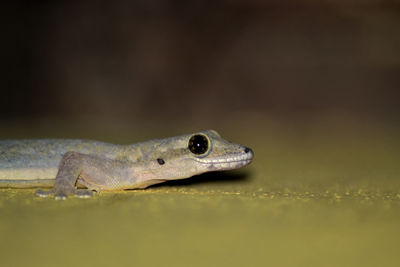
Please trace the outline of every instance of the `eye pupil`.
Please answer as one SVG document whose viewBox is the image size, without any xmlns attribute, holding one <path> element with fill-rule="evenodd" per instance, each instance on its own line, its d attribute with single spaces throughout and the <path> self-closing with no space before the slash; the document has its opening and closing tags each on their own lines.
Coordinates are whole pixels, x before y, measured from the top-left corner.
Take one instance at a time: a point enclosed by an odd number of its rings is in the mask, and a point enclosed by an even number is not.
<svg viewBox="0 0 400 267">
<path fill-rule="evenodd" d="M 195 135 L 190 138 L 188 147 L 192 153 L 197 154 L 204 154 L 208 149 L 208 140 L 205 136 L 201 135 Z"/>
</svg>

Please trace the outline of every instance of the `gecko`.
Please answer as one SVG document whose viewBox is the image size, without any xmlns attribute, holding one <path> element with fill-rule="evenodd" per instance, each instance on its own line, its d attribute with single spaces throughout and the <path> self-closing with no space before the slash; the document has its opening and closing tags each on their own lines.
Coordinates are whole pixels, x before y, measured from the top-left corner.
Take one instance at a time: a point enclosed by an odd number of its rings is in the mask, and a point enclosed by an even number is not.
<svg viewBox="0 0 400 267">
<path fill-rule="evenodd" d="M 167 181 L 187 178 L 210 171 L 220 171 L 237 169 L 247 165 L 252 161 L 254 154 L 253 149 L 224 140 L 215 130 L 208 130 L 190 134 L 186 134 L 163 139 L 157 139 L 129 145 L 121 145 L 89 140 L 73 139 L 41 139 L 7 140 L 0 141 L 0 188 L 39 188 L 35 194 L 40 197 L 53 197 L 57 199 L 65 199 L 70 196 L 75 196 L 85 198 L 91 197 L 94 192 L 133 189 L 142 189 L 155 184 Z M 51 188 L 46 191 L 42 188 Z"/>
</svg>

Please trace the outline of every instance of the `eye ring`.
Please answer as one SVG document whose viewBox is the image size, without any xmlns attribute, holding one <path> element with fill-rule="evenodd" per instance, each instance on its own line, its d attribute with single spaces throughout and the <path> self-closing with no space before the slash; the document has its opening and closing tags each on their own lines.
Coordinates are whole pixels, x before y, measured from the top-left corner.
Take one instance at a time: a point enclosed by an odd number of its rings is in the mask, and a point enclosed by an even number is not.
<svg viewBox="0 0 400 267">
<path fill-rule="evenodd" d="M 206 153 L 207 152 L 208 152 L 210 146 L 209 141 L 209 140 L 205 135 L 199 134 L 194 134 L 189 140 L 188 147 L 191 152 L 196 155 L 201 155 Z"/>
</svg>

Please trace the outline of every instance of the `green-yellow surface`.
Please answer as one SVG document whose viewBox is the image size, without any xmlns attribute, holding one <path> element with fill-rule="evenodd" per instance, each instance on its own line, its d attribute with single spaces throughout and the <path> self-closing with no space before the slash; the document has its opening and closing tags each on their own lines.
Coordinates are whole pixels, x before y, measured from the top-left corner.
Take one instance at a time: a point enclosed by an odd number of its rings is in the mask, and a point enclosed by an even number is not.
<svg viewBox="0 0 400 267">
<path fill-rule="evenodd" d="M 307 124 L 283 124 L 262 121 L 244 126 L 246 130 L 234 131 L 239 125 L 225 125 L 221 129 L 217 128 L 224 137 L 252 147 L 255 152 L 254 162 L 245 169 L 221 174 L 215 173 L 200 176 L 193 179 L 161 185 L 144 190 L 115 193 L 102 193 L 91 199 L 70 199 L 64 202 L 33 197 L 34 190 L 0 189 L 0 266 L 7 266 L 189 266 L 398 266 L 400 259 L 398 248 L 400 237 L 400 138 L 398 129 L 386 125 L 349 122 L 324 123 L 320 121 Z M 149 138 L 166 136 L 152 132 Z M 3 133 L 2 137 L 18 136 L 10 130 L 8 136 Z M 143 140 L 147 134 L 136 138 Z"/>
</svg>

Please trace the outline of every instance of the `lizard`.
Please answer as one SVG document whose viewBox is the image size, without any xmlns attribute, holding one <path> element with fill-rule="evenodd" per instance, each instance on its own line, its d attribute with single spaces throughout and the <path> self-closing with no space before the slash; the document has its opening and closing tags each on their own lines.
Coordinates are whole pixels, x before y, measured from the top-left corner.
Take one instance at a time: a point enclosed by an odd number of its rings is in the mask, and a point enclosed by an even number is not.
<svg viewBox="0 0 400 267">
<path fill-rule="evenodd" d="M 162 139 L 156 139 L 135 144 L 121 145 L 90 140 L 74 139 L 41 139 L 7 140 L 0 141 L 0 188 L 39 188 L 35 194 L 40 197 L 53 197 L 57 199 L 65 199 L 72 195 L 84 198 L 91 197 L 94 192 L 145 188 L 152 185 L 170 180 L 184 179 L 207 172 L 237 169 L 249 164 L 254 156 L 253 150 L 245 146 L 230 142 L 224 139 L 214 130 L 207 130 L 188 134 Z M 46 191 L 40 188 L 51 188 Z"/>
</svg>

